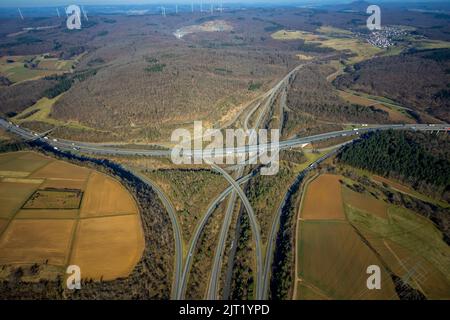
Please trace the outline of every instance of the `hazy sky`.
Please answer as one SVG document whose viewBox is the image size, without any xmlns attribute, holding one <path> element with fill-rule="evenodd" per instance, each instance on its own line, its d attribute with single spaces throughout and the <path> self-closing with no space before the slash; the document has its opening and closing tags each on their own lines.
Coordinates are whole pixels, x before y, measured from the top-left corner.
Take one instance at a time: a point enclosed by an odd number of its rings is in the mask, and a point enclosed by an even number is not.
<svg viewBox="0 0 450 320">
<path fill-rule="evenodd" d="M 192 0 L 0 0 L 0 6 L 17 6 L 15 7 L 24 6 L 66 6 L 70 4 L 89 5 L 125 4 L 160 4 L 167 3 L 190 4 Z M 300 4 L 305 3 L 330 3 L 334 2 L 341 3 L 346 3 L 354 1 L 354 0 L 203 0 L 203 3 L 219 3 L 222 1 L 224 4 L 229 3 L 290 3 L 294 4 L 296 3 Z M 200 3 L 200 0 L 193 0 L 194 3 Z"/>
<path fill-rule="evenodd" d="M 0 0 L 0 6 L 13 6 L 17 7 L 24 6 L 66 6 L 70 4 L 89 5 L 93 5 L 97 4 L 101 5 L 114 4 L 160 4 L 167 3 L 190 4 L 192 0 L 114 0 Z M 348 3 L 355 0 L 223 0 L 222 3 L 281 3 L 285 4 L 290 3 L 294 4 L 296 3 L 300 4 L 309 3 Z M 380 2 L 440 2 L 440 0 L 374 0 L 375 3 Z M 203 0 L 203 3 L 220 3 L 221 0 Z M 194 0 L 194 3 L 200 3 L 200 0 Z"/>
</svg>

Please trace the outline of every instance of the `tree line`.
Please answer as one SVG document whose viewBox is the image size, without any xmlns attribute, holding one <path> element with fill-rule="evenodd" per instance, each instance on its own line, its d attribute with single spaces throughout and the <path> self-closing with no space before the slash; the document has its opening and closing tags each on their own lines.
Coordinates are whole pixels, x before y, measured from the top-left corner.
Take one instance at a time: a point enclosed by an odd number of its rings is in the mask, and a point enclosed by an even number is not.
<svg viewBox="0 0 450 320">
<path fill-rule="evenodd" d="M 385 177 L 394 178 L 411 185 L 420 190 L 429 190 L 431 185 L 434 192 L 441 194 L 449 190 L 450 182 L 450 163 L 448 153 L 436 148 L 436 146 L 445 149 L 445 145 L 449 146 L 449 140 L 447 134 L 444 138 L 440 138 L 435 135 L 423 133 L 415 133 L 389 130 L 391 131 L 381 131 L 366 135 L 361 140 L 346 148 L 339 157 L 342 162 L 355 167 L 371 171 Z M 441 139 L 440 144 L 435 143 L 437 139 Z"/>
</svg>

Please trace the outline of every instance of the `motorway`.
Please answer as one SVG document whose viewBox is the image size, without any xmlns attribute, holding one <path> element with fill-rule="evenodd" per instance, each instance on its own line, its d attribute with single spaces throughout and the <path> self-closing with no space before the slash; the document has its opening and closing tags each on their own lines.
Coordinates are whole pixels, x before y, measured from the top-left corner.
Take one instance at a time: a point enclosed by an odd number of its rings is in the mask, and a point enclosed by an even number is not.
<svg viewBox="0 0 450 320">
<path fill-rule="evenodd" d="M 195 251 L 197 244 L 203 230 L 206 225 L 208 220 L 215 210 L 224 199 L 233 191 L 233 187 L 231 185 L 221 193 L 209 206 L 207 212 L 203 216 L 201 221 L 197 226 L 193 237 L 190 243 L 186 260 L 184 264 L 183 272 L 181 278 L 179 285 L 178 294 L 176 298 L 178 300 L 183 299 L 186 291 L 188 278 L 190 270 L 192 265 L 193 255 Z M 237 184 L 241 184 L 249 181 L 252 175 L 250 174 L 244 177 L 243 177 L 237 181 Z"/>
<path fill-rule="evenodd" d="M 219 236 L 219 240 L 214 257 L 206 299 L 211 300 L 215 300 L 218 292 L 218 285 L 222 263 L 222 257 L 224 253 L 227 235 L 229 230 L 233 212 L 237 198 L 236 192 L 234 190 L 228 203 L 226 212 Z M 287 90 L 287 86 L 292 77 L 300 68 L 304 67 L 304 65 L 299 65 L 288 73 L 283 79 L 278 82 L 276 86 L 271 89 L 261 97 L 258 103 L 250 111 L 247 115 L 244 121 L 244 126 L 245 130 L 249 130 L 249 122 L 251 117 L 260 107 L 262 103 L 266 100 L 263 110 L 260 112 L 255 123 L 255 129 L 259 128 L 264 117 L 267 113 L 273 103 L 274 97 L 282 87 L 284 94 Z M 242 176 L 245 169 L 246 161 L 235 166 L 237 170 L 236 175 L 238 178 Z M 250 219 L 250 223 L 252 224 L 252 229 L 258 231 L 256 237 L 260 238 L 259 229 L 259 225 L 255 219 Z M 262 282 L 257 282 L 257 291 L 262 291 Z M 249 141 L 249 144 L 253 144 L 257 143 L 256 137 L 252 136 L 253 140 Z M 257 249 L 261 246 L 257 243 L 256 245 Z M 227 279 L 231 277 L 231 275 L 227 275 Z M 284 107 L 282 103 L 280 107 Z M 226 169 L 230 171 L 230 167 Z M 229 268 L 227 272 L 231 271 Z"/>
<path fill-rule="evenodd" d="M 245 194 L 233 178 L 224 170 L 216 165 L 212 165 L 212 168 L 216 171 L 222 174 L 235 190 L 241 199 L 242 203 L 243 203 L 249 217 L 250 223 L 252 230 L 253 235 L 255 239 L 256 245 L 256 264 L 257 266 L 256 271 L 257 275 L 256 286 L 256 295 L 255 300 L 262 300 L 262 277 L 263 273 L 262 248 L 262 244 L 260 232 L 255 214 L 251 205 L 248 199 Z"/>
<path fill-rule="evenodd" d="M 30 130 L 11 124 L 0 117 L 0 127 L 1 127 L 19 136 L 26 140 L 40 140 L 45 142 L 51 146 L 61 150 L 73 152 L 74 151 L 102 155 L 140 156 L 159 157 L 170 157 L 173 150 L 152 150 L 117 148 L 102 146 L 98 146 L 94 144 L 68 140 L 36 137 Z M 425 131 L 450 131 L 450 124 L 388 124 L 386 125 L 380 125 L 362 126 L 358 129 L 337 131 L 304 137 L 300 137 L 286 140 L 279 143 L 280 150 L 298 147 L 310 143 L 339 137 L 352 136 L 380 130 L 402 130 Z M 241 147 L 228 147 L 218 151 L 214 154 L 217 156 L 225 156 L 233 153 L 237 155 L 246 153 L 265 152 L 273 147 L 269 144 L 259 144 L 255 143 Z M 195 149 L 184 154 L 199 157 L 203 155 L 204 149 Z"/>
<path fill-rule="evenodd" d="M 61 139 L 52 139 L 48 137 L 42 137 L 38 136 L 29 130 L 10 123 L 6 120 L 0 117 L 0 127 L 1 127 L 21 137 L 26 140 L 41 140 L 46 142 L 53 147 L 67 151 L 75 151 L 103 155 L 143 156 L 156 157 L 170 157 L 172 152 L 170 149 L 164 150 L 156 150 L 117 148 L 97 145 L 92 143 L 81 142 Z M 358 130 L 346 130 L 330 132 L 306 137 L 299 137 L 279 142 L 279 150 L 300 146 L 304 144 L 325 140 L 342 136 L 356 135 L 379 130 L 405 130 L 428 131 L 450 131 L 450 124 L 388 124 L 384 125 L 372 125 L 358 128 Z M 263 150 L 263 152 L 271 148 L 270 143 L 264 145 L 255 143 L 249 145 L 240 147 L 228 147 L 216 151 L 215 156 L 225 156 L 231 154 L 254 153 Z M 191 156 L 203 156 L 204 149 L 197 149 L 188 151 L 184 154 Z"/>
<path fill-rule="evenodd" d="M 174 207 L 170 201 L 164 193 L 159 187 L 143 174 L 134 171 L 129 168 L 123 167 L 125 168 L 142 181 L 150 186 L 157 194 L 159 198 L 160 198 L 170 217 L 174 234 L 175 246 L 175 253 L 176 257 L 174 262 L 175 266 L 175 274 L 173 279 L 171 295 L 173 300 L 178 298 L 180 289 L 179 286 L 182 269 L 183 257 L 183 251 L 181 230 L 180 225 L 178 221 L 176 211 Z"/>
</svg>

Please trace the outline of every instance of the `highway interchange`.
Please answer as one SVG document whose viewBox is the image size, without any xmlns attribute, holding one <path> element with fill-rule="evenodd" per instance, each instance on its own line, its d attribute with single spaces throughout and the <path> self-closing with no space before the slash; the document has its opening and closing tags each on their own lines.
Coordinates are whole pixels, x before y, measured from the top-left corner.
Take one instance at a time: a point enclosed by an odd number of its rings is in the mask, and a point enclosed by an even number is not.
<svg viewBox="0 0 450 320">
<path fill-rule="evenodd" d="M 256 246 L 256 282 L 255 299 L 268 299 L 270 273 L 273 257 L 274 245 L 282 209 L 285 203 L 287 194 L 280 204 L 274 217 L 267 244 L 265 257 L 262 253 L 259 225 L 249 202 L 247 198 L 239 185 L 247 182 L 257 173 L 251 172 L 244 176 L 246 162 L 229 168 L 235 170 L 235 179 L 219 166 L 212 165 L 212 169 L 223 175 L 230 185 L 213 201 L 197 226 L 187 249 L 186 257 L 183 257 L 183 241 L 176 211 L 168 198 L 158 186 L 145 176 L 137 172 L 127 169 L 147 184 L 153 188 L 161 200 L 169 215 L 173 228 L 175 243 L 174 273 L 172 289 L 172 299 L 184 299 L 186 292 L 189 275 L 198 241 L 208 221 L 220 203 L 230 196 L 221 230 L 219 234 L 219 240 L 214 257 L 206 295 L 206 299 L 217 299 L 222 260 L 228 233 L 238 195 L 245 207 L 249 218 Z M 105 156 L 129 156 L 170 157 L 173 151 L 169 149 L 159 150 L 122 148 L 83 142 L 53 138 L 49 136 L 49 132 L 38 134 L 0 117 L 0 127 L 18 136 L 27 141 L 39 140 L 47 144 L 56 150 L 100 155 Z M 319 134 L 306 137 L 297 137 L 280 142 L 279 150 L 301 147 L 310 143 L 341 137 L 356 138 L 365 133 L 382 130 L 449 131 L 450 125 L 446 124 L 366 125 L 362 124 L 356 128 Z M 303 65 L 299 65 L 287 75 L 270 90 L 261 97 L 247 115 L 244 121 L 244 127 L 248 130 L 250 118 L 260 109 L 254 128 L 260 127 L 265 116 L 273 104 L 275 96 L 281 93 L 283 102 L 290 79 Z M 256 153 L 270 149 L 270 145 L 262 145 L 253 140 L 248 145 L 243 147 L 225 148 L 216 152 L 215 156 L 220 156 Z M 303 178 L 306 172 L 335 152 L 333 151 L 314 162 L 304 171 L 298 174 L 297 179 Z M 206 150 L 194 149 L 184 154 L 194 157 L 202 156 Z"/>
</svg>

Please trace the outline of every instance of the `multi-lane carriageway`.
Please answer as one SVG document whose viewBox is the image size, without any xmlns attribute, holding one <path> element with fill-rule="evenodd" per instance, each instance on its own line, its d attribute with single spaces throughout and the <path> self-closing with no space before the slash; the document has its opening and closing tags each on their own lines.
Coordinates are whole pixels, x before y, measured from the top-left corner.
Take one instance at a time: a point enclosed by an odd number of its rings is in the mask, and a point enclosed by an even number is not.
<svg viewBox="0 0 450 320">
<path fill-rule="evenodd" d="M 142 149 L 135 149 L 111 147 L 90 143 L 51 138 L 47 136 L 42 136 L 27 129 L 19 126 L 0 118 L 0 126 L 26 140 L 42 140 L 54 148 L 64 151 L 77 151 L 85 153 L 104 155 L 120 155 L 151 156 L 170 157 L 172 151 L 169 149 L 162 150 Z M 295 138 L 279 142 L 279 150 L 287 149 L 301 146 L 310 143 L 345 136 L 353 136 L 380 130 L 401 130 L 432 131 L 436 132 L 443 131 L 450 131 L 450 124 L 393 124 L 391 125 L 380 125 L 362 126 L 354 129 L 330 132 L 306 137 Z M 225 148 L 221 151 L 215 152 L 215 156 L 225 156 L 230 154 L 255 153 L 262 149 L 271 150 L 270 144 L 263 146 L 255 144 L 249 146 L 230 148 Z M 198 150 L 184 151 L 186 155 L 197 157 L 203 155 L 204 149 Z"/>
</svg>

